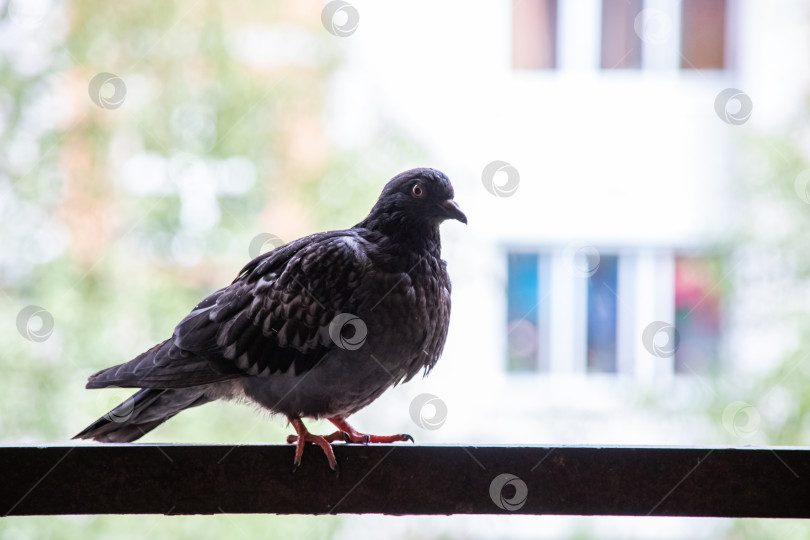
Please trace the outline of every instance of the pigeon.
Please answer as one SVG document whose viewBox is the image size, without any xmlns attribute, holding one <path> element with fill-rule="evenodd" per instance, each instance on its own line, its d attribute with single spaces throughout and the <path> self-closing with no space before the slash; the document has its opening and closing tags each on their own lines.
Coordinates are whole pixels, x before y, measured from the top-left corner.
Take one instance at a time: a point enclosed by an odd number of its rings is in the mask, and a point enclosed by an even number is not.
<svg viewBox="0 0 810 540">
<path fill-rule="evenodd" d="M 141 389 L 74 437 L 105 442 L 133 442 L 183 410 L 221 399 L 254 402 L 273 413 L 284 415 L 297 433 L 286 440 L 296 444 L 293 471 L 300 465 L 306 443 L 315 443 L 322 449 L 332 470 L 338 469 L 331 443 L 388 443 L 414 440 L 409 434 L 371 435 L 358 432 L 345 419 L 370 404 L 389 388 L 411 379 L 422 370 L 426 376 L 440 358 L 448 332 L 451 284 L 441 252 L 439 225 L 449 218 L 466 224 L 468 219 L 454 200 L 454 190 L 446 174 L 431 168 L 415 168 L 395 176 L 385 186 L 368 216 L 352 228 L 313 234 L 275 248 L 247 262 L 233 282 L 202 300 L 175 328 L 172 336 L 131 360 L 90 375 L 86 388 L 124 387 Z M 310 434 L 302 418 L 328 419 L 338 430 L 326 436 Z"/>
</svg>

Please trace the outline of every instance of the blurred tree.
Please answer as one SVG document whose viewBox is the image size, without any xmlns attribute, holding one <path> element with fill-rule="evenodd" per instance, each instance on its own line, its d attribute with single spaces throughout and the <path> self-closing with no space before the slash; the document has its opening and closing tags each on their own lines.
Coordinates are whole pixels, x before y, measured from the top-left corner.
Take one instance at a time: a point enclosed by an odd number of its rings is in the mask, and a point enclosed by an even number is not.
<svg viewBox="0 0 810 540">
<path fill-rule="evenodd" d="M 733 444 L 807 445 L 810 440 L 810 329 L 810 253 L 807 249 L 807 232 L 810 228 L 810 165 L 806 146 L 807 134 L 806 115 L 782 136 L 763 136 L 747 141 L 746 159 L 740 164 L 740 177 L 744 187 L 738 204 L 740 229 L 735 267 L 735 300 L 738 312 L 736 339 L 763 353 L 756 366 L 747 366 L 743 372 L 732 370 L 716 380 L 716 398 L 710 414 Z M 788 538 L 810 538 L 810 523 L 798 520 L 735 520 L 729 538 L 747 538 L 760 540 Z M 785 465 L 785 481 L 798 480 L 787 458 L 775 452 L 773 456 Z"/>
<path fill-rule="evenodd" d="M 131 4 L 87 1 L 11 1 L 4 4 L 0 21 L 0 220 L 0 316 L 0 368 L 5 378 L 0 398 L 0 435 L 6 443 L 64 441 L 130 394 L 131 390 L 85 391 L 84 380 L 95 370 L 127 360 L 168 336 L 174 326 L 202 297 L 229 282 L 250 258 L 277 245 L 273 237 L 289 240 L 325 227 L 346 227 L 360 220 L 373 202 L 382 181 L 419 150 L 393 131 L 381 132 L 368 149 L 337 149 L 327 135 L 330 78 L 341 60 L 342 39 L 327 32 L 321 24 L 322 2 L 182 1 Z M 141 538 L 156 529 L 167 535 L 217 539 L 237 531 L 246 536 L 296 536 L 306 529 L 310 537 L 330 536 L 338 523 L 332 518 L 222 517 L 216 518 L 102 517 L 3 520 L 0 538 L 84 537 L 88 534 Z M 220 405 L 184 412 L 185 422 L 171 422 L 148 436 L 148 440 L 210 442 L 283 441 L 286 427 L 244 406 Z"/>
</svg>

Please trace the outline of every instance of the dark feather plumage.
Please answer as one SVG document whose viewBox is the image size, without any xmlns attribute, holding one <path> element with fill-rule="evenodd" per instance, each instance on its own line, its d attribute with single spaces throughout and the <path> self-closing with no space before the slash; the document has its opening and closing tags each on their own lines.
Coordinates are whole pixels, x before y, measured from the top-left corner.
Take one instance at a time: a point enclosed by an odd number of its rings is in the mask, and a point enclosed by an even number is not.
<svg viewBox="0 0 810 540">
<path fill-rule="evenodd" d="M 431 169 L 413 169 L 396 176 L 386 185 L 368 217 L 350 229 L 313 234 L 277 248 L 250 261 L 231 284 L 206 297 L 176 327 L 172 337 L 127 362 L 91 375 L 87 388 L 115 386 L 142 388 L 134 397 L 134 413 L 123 420 L 113 410 L 76 436 L 104 441 L 132 441 L 180 411 L 215 399 L 246 397 L 293 420 L 308 417 L 344 418 L 369 404 L 390 386 L 406 381 L 422 370 L 429 372 L 441 354 L 447 334 L 450 310 L 450 281 L 441 255 L 439 224 L 447 219 L 467 220 L 453 200 L 453 188 L 444 173 Z M 329 330 L 347 314 L 357 317 L 366 328 L 365 340 L 359 347 L 347 346 Z M 357 325 L 339 330 L 358 331 Z"/>
</svg>

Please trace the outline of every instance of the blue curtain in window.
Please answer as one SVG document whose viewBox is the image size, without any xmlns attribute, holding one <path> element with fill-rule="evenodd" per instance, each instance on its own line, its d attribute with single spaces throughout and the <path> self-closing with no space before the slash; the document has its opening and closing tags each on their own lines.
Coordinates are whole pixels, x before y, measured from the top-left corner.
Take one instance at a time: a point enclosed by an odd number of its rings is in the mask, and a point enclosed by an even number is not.
<svg viewBox="0 0 810 540">
<path fill-rule="evenodd" d="M 508 361 L 507 370 L 512 371 L 534 371 L 538 370 L 539 316 L 538 308 L 539 294 L 539 254 L 511 253 L 508 256 L 507 309 L 507 333 Z"/>
<path fill-rule="evenodd" d="M 604 372 L 611 373 L 617 371 L 617 356 L 616 352 L 617 330 L 617 299 L 618 255 L 607 256 L 603 255 L 599 261 L 599 265 L 593 274 L 589 279 L 587 291 L 587 366 L 589 372 Z"/>
</svg>

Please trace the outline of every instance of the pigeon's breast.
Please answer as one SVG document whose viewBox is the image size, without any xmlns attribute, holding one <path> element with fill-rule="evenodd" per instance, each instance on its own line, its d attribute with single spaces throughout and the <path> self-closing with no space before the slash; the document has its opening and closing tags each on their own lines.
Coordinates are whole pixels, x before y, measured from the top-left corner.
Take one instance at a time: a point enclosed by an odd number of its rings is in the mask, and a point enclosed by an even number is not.
<svg viewBox="0 0 810 540">
<path fill-rule="evenodd" d="M 433 257 L 424 257 L 407 272 L 389 274 L 380 280 L 381 292 L 377 298 L 370 296 L 362 303 L 358 316 L 366 322 L 368 329 L 367 343 L 370 353 L 374 353 L 381 363 L 389 369 L 397 382 L 409 379 L 424 367 L 432 367 L 441 353 L 446 336 L 450 310 L 450 283 L 443 260 Z"/>
<path fill-rule="evenodd" d="M 440 356 L 446 337 L 450 311 L 450 284 L 443 261 L 438 258 L 424 257 L 403 271 L 394 271 L 374 266 L 362 277 L 362 285 L 354 289 L 348 304 L 350 310 L 336 315 L 329 325 L 327 339 L 333 343 L 328 351 L 310 370 L 297 374 L 293 368 L 264 377 L 250 377 L 243 381 L 246 394 L 268 408 L 295 417 L 348 416 L 367 406 L 393 385 L 411 378 L 423 368 L 430 369 Z"/>
</svg>

